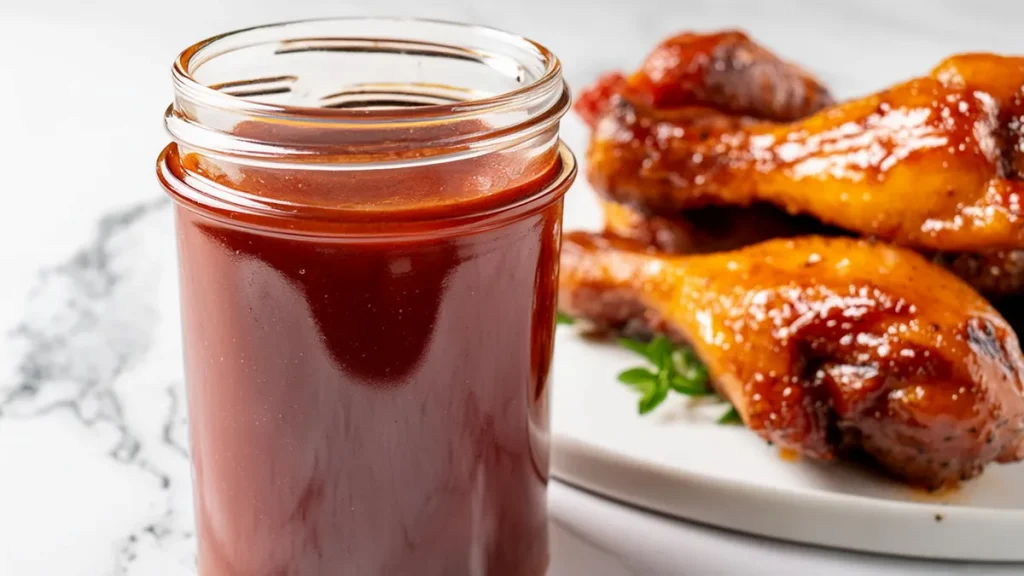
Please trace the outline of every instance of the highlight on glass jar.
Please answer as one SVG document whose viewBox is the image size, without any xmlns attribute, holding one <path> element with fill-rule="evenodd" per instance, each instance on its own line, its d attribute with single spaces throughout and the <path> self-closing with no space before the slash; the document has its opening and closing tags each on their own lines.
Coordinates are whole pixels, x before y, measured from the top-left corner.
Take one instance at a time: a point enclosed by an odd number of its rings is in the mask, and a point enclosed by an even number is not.
<svg viewBox="0 0 1024 576">
<path fill-rule="evenodd" d="M 187 48 L 173 65 L 174 101 L 165 115 L 172 141 L 158 158 L 158 177 L 175 202 L 182 317 L 201 576 L 295 574 L 542 575 L 548 564 L 546 501 L 549 454 L 548 378 L 551 365 L 563 196 L 576 174 L 574 157 L 558 140 L 559 122 L 570 102 L 557 57 L 535 42 L 498 30 L 443 22 L 394 19 L 334 19 L 271 25 L 220 35 Z"/>
</svg>

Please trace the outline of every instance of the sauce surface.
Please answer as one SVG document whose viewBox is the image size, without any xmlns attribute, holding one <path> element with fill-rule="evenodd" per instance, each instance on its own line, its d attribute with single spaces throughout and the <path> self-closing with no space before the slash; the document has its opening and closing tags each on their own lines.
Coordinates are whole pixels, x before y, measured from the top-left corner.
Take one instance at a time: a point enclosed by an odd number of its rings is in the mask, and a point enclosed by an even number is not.
<svg viewBox="0 0 1024 576">
<path fill-rule="evenodd" d="M 262 172 L 226 169 L 205 176 L 250 196 L 287 200 L 295 210 L 280 230 L 267 231 L 259 217 L 214 204 L 200 206 L 176 193 L 176 212 L 201 574 L 205 576 L 364 575 L 541 575 L 547 567 L 546 485 L 548 476 L 548 375 L 551 362 L 562 204 L 561 197 L 571 178 L 512 218 L 502 218 L 501 206 L 512 197 L 527 199 L 549 186 L 560 167 L 556 155 L 497 171 L 482 160 L 462 166 L 462 178 L 444 180 L 494 190 L 485 197 L 446 189 L 431 165 L 390 177 L 386 184 L 325 171 Z M 319 217 L 329 196 L 349 197 L 353 194 L 391 199 L 360 218 L 358 240 L 345 225 Z M 411 236 L 373 234 L 387 229 L 388 212 L 402 203 L 394 198 L 414 199 L 403 216 L 424 216 Z M 180 181 L 200 164 L 171 145 L 161 159 L 164 171 Z M 484 215 L 475 226 L 454 229 L 438 215 L 467 209 Z M 441 207 L 422 201 L 433 193 L 440 200 L 466 198 Z"/>
</svg>

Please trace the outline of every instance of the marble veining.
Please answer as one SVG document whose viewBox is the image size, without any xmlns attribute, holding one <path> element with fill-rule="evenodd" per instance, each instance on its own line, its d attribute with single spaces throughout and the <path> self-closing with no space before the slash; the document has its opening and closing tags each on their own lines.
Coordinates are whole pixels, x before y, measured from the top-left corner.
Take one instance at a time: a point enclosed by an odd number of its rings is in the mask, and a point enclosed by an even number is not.
<svg viewBox="0 0 1024 576">
<path fill-rule="evenodd" d="M 64 262 L 42 270 L 23 310 L 24 317 L 7 336 L 9 346 L 20 351 L 12 381 L 0 384 L 0 434 L 6 421 L 39 421 L 56 412 L 70 414 L 84 435 L 101 429 L 107 433 L 107 457 L 150 478 L 155 489 L 152 504 L 137 512 L 137 525 L 118 539 L 108 575 L 149 574 L 132 568 L 145 555 L 162 562 L 177 557 L 179 566 L 191 567 L 194 550 L 194 534 L 187 501 L 190 496 L 184 398 L 179 368 L 163 376 L 153 369 L 151 355 L 160 327 L 156 293 L 160 278 L 173 268 L 168 249 L 153 251 L 156 243 L 171 243 L 169 199 L 160 196 L 99 217 L 94 237 Z"/>
<path fill-rule="evenodd" d="M 126 271 L 116 266 L 118 242 L 149 214 L 166 206 L 169 201 L 162 198 L 111 213 L 100 218 L 95 238 L 65 262 L 40 272 L 37 286 L 30 295 L 25 318 L 12 330 L 11 338 L 23 341 L 27 349 L 18 363 L 16 380 L 0 397 L 0 416 L 26 417 L 64 408 L 72 410 L 83 423 L 90 425 L 96 421 L 121 422 L 121 407 L 108 385 L 150 347 L 149 327 L 140 322 L 122 323 L 118 321 L 147 307 L 135 294 L 125 302 L 121 282 Z M 120 454 L 134 456 L 138 451 L 137 444 L 124 429 L 125 440 L 113 456 L 121 458 Z M 54 395 L 48 394 L 50 384 L 72 384 Z"/>
</svg>

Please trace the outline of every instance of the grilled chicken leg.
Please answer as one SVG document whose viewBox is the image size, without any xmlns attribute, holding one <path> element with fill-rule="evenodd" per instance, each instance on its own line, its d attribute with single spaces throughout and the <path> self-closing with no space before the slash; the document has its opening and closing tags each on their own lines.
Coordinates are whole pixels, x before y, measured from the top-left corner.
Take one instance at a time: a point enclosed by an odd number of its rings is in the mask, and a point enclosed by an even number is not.
<svg viewBox="0 0 1024 576">
<path fill-rule="evenodd" d="M 733 252 L 694 256 L 664 256 L 626 240 L 570 232 L 563 241 L 559 302 L 562 310 L 612 329 L 641 318 L 651 328 L 691 343 L 708 368 L 720 393 L 733 403 L 747 425 L 764 438 L 811 457 L 829 459 L 850 449 L 862 450 L 895 475 L 915 484 L 937 487 L 975 476 L 990 461 L 1015 461 L 1024 457 L 1024 363 L 1015 334 L 989 304 L 960 280 L 911 251 L 848 238 L 805 237 L 767 242 Z"/>
<path fill-rule="evenodd" d="M 679 118 L 678 112 L 640 107 L 623 98 L 616 99 L 597 124 L 590 146 L 588 176 L 595 189 L 606 197 L 657 214 L 675 214 L 684 209 L 709 205 L 749 205 L 755 202 L 770 202 L 792 213 L 809 214 L 832 226 L 926 250 L 975 252 L 1024 248 L 1024 216 L 1021 205 L 1024 183 L 1016 179 L 1021 128 L 1017 109 L 1022 78 L 1021 59 L 984 54 L 950 59 L 937 68 L 934 77 L 919 78 L 865 98 L 830 107 L 806 119 L 786 124 L 762 122 L 719 131 Z"/>
<path fill-rule="evenodd" d="M 729 30 L 711 34 L 683 33 L 662 41 L 648 56 L 640 69 L 628 77 L 615 73 L 607 74 L 593 87 L 583 92 L 577 100 L 576 110 L 591 126 L 606 111 L 615 96 L 623 96 L 634 104 L 645 108 L 676 109 L 686 107 L 700 107 L 736 115 L 780 121 L 789 121 L 804 117 L 832 104 L 833 100 L 826 88 L 812 75 L 795 65 L 779 58 L 740 31 Z"/>
</svg>

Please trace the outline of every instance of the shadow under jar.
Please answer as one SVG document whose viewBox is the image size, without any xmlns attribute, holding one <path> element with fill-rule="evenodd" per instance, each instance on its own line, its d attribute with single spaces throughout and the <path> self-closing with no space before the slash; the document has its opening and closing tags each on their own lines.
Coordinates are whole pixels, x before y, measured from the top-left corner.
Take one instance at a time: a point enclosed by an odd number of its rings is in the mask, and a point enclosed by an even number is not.
<svg viewBox="0 0 1024 576">
<path fill-rule="evenodd" d="M 172 142 L 158 158 L 158 177 L 174 199 L 201 576 L 420 575 L 543 575 L 548 563 L 546 488 L 548 473 L 548 380 L 552 352 L 563 195 L 575 176 L 575 161 L 558 139 L 558 124 L 570 101 L 557 58 L 537 43 L 495 30 L 441 22 L 381 19 L 337 19 L 272 25 L 221 35 L 186 49 L 174 64 L 175 101 L 165 115 Z"/>
</svg>

